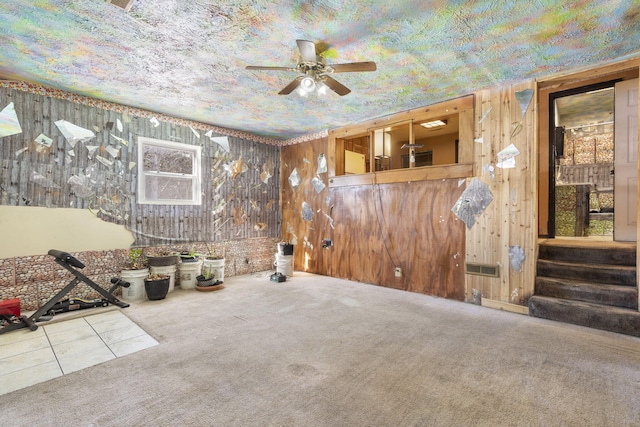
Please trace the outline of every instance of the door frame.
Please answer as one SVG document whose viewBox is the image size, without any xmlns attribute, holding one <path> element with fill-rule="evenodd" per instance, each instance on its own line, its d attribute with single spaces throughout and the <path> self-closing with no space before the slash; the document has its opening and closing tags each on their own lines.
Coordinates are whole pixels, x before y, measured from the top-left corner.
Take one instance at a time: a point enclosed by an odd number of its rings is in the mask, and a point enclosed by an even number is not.
<svg viewBox="0 0 640 427">
<path fill-rule="evenodd" d="M 537 81 L 538 119 L 537 153 L 538 157 L 538 198 L 537 202 L 538 222 L 538 237 L 543 238 L 549 238 L 549 208 L 550 186 L 549 181 L 555 171 L 549 171 L 550 137 L 550 126 L 549 113 L 552 109 L 549 103 L 550 94 L 614 80 L 624 80 L 635 79 L 639 77 L 639 68 L 640 62 L 636 60 L 626 60 L 621 62 L 604 66 L 566 74 L 553 76 Z M 640 263 L 640 251 L 638 257 Z"/>
<path fill-rule="evenodd" d="M 556 178 L 555 173 L 556 151 L 555 149 L 556 145 L 555 137 L 556 133 L 555 112 L 555 100 L 561 98 L 607 88 L 615 88 L 615 84 L 623 79 L 617 79 L 581 86 L 566 90 L 553 92 L 549 93 L 549 126 L 548 157 L 549 179 L 549 184 L 548 188 L 549 192 L 547 238 L 555 238 L 555 196 Z"/>
</svg>

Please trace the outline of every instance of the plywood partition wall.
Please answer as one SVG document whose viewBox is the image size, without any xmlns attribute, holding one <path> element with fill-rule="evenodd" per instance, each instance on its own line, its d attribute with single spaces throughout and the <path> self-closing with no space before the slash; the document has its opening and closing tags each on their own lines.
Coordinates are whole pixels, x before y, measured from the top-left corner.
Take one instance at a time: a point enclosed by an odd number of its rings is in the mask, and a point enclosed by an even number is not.
<svg viewBox="0 0 640 427">
<path fill-rule="evenodd" d="M 318 157 L 327 152 L 329 142 L 325 139 L 281 148 L 281 161 L 283 224 L 283 238 L 295 242 L 294 259 L 295 269 L 383 286 L 460 300 L 464 300 L 464 223 L 456 218 L 451 209 L 464 189 L 455 178 L 396 183 L 377 183 L 373 174 L 363 174 L 357 185 L 329 188 L 327 173 L 317 173 Z M 294 169 L 300 177 L 300 185 L 294 190 L 289 181 Z M 322 249 L 322 241 L 325 237 L 334 243 L 330 248 Z M 319 191 L 313 182 L 315 178 L 327 186 Z M 396 277 L 395 268 L 402 270 L 400 276 Z M 303 214 L 305 204 L 307 220 Z"/>
<path fill-rule="evenodd" d="M 322 251 L 322 240 L 326 238 L 333 239 L 333 229 L 331 225 L 331 213 L 334 202 L 329 192 L 327 173 L 318 173 L 318 156 L 327 154 L 327 138 L 282 147 L 281 152 L 280 174 L 281 178 L 282 233 L 283 239 L 294 244 L 294 269 L 331 276 L 332 264 L 331 260 L 332 252 L 328 250 Z M 308 220 L 303 219 L 302 213 L 305 206 L 311 211 L 312 217 Z M 292 184 L 292 176 L 294 172 L 300 179 L 300 184 L 296 188 Z M 319 191 L 314 186 L 314 178 L 317 187 Z"/>
<path fill-rule="evenodd" d="M 476 139 L 474 153 L 477 178 L 488 186 L 493 196 L 493 200 L 478 218 L 476 224 L 466 232 L 466 262 L 496 265 L 500 270 L 499 278 L 473 275 L 466 275 L 466 286 L 467 300 L 485 299 L 508 304 L 526 305 L 534 290 L 535 268 L 537 245 L 537 221 L 536 212 L 537 198 L 536 119 L 536 101 L 534 81 L 477 92 L 475 109 Z M 515 168 L 504 169 L 497 167 L 497 157 L 499 152 L 512 144 L 521 152 L 515 158 Z M 534 94 L 530 104 L 523 114 L 515 95 L 528 89 L 534 90 Z M 512 265 L 511 260 L 517 261 L 519 252 L 525 257 L 523 262 Z M 487 170 L 493 166 L 493 175 Z"/>
</svg>

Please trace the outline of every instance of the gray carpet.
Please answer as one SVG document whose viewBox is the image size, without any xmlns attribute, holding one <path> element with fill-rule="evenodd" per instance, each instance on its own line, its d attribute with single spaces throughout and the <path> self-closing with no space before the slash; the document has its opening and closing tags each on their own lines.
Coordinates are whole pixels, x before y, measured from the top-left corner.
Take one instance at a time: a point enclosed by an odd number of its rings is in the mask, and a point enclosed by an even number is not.
<svg viewBox="0 0 640 427">
<path fill-rule="evenodd" d="M 2 424 L 21 426 L 170 426 L 640 426 L 640 339 L 495 310 L 412 293 L 296 272 L 292 279 L 284 283 L 270 283 L 267 273 L 228 278 L 224 290 L 207 293 L 177 290 L 165 300 L 139 303 L 122 311 L 158 341 L 160 345 L 3 396 L 0 402 Z"/>
</svg>

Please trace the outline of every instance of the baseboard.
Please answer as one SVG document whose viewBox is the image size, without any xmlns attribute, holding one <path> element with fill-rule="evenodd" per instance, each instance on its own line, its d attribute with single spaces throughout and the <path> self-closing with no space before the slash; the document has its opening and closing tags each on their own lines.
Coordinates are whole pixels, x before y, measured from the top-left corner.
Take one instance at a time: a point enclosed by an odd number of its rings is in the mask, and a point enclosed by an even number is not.
<svg viewBox="0 0 640 427">
<path fill-rule="evenodd" d="M 507 311 L 520 314 L 529 315 L 529 310 L 528 306 L 524 306 L 508 303 L 482 298 L 481 305 L 485 307 Z"/>
</svg>

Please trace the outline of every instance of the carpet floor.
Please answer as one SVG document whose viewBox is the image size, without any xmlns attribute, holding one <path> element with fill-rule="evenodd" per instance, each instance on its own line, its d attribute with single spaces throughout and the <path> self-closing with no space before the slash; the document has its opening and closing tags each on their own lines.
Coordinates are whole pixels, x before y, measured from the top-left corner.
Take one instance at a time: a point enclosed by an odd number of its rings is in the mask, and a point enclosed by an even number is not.
<svg viewBox="0 0 640 427">
<path fill-rule="evenodd" d="M 640 426 L 640 339 L 403 291 L 298 272 L 285 283 L 270 282 L 267 273 L 227 278 L 224 289 L 211 293 L 177 289 L 164 300 L 139 302 L 120 311 L 157 341 L 157 345 L 6 394 L 0 397 L 0 413 L 3 424 L 19 426 L 252 426 Z"/>
</svg>

